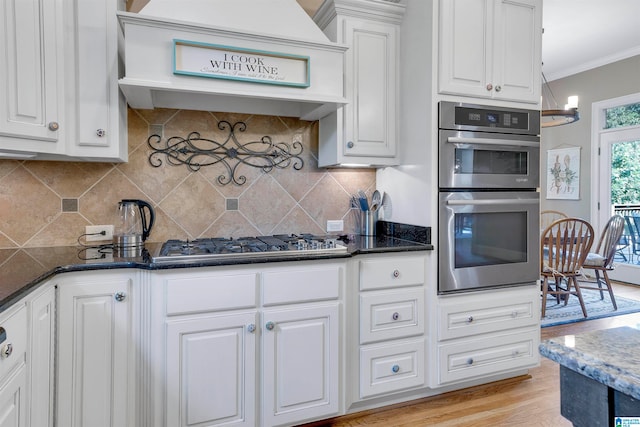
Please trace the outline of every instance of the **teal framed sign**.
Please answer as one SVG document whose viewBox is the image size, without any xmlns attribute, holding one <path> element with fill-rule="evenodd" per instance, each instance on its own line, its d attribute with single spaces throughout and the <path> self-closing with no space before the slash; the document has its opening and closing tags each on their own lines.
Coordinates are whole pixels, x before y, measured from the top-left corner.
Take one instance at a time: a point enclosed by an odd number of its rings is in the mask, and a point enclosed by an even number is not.
<svg viewBox="0 0 640 427">
<path fill-rule="evenodd" d="M 310 86 L 310 57 L 304 56 L 241 48 L 229 46 L 174 39 L 174 74 L 201 77 L 232 80 L 306 88 Z"/>
</svg>

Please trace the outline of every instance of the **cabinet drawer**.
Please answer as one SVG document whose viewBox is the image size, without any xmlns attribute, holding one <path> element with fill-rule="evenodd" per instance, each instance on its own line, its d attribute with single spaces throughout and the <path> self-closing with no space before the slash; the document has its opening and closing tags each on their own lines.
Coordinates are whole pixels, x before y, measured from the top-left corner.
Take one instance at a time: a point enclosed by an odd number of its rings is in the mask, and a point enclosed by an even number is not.
<svg viewBox="0 0 640 427">
<path fill-rule="evenodd" d="M 407 341 L 397 341 L 382 345 L 363 346 L 360 351 L 360 397 L 364 398 L 380 394 L 394 392 L 414 387 L 419 387 L 425 384 L 425 343 L 423 339 Z"/>
<path fill-rule="evenodd" d="M 303 269 L 297 268 L 265 271 L 263 275 L 263 304 L 266 306 L 293 303 L 337 299 L 339 295 L 340 274 L 341 268 L 337 265 L 316 267 L 310 266 Z"/>
<path fill-rule="evenodd" d="M 387 288 L 402 286 L 420 285 L 424 283 L 425 279 L 425 262 L 423 257 L 404 256 L 400 257 L 377 259 L 369 259 L 360 261 L 360 290 Z"/>
<path fill-rule="evenodd" d="M 424 289 L 420 287 L 413 289 L 409 289 L 373 292 L 364 293 L 360 298 L 360 343 L 363 344 L 376 341 L 407 337 L 424 334 Z"/>
<path fill-rule="evenodd" d="M 172 315 L 206 311 L 229 310 L 256 306 L 257 299 L 256 295 L 257 273 L 226 275 L 207 274 L 188 277 L 166 279 L 167 314 Z"/>
<path fill-rule="evenodd" d="M 442 300 L 438 308 L 438 340 L 444 340 L 457 338 L 527 326 L 538 325 L 540 315 L 539 300 L 539 294 L 531 295 L 527 293 L 523 295 L 486 295 L 471 299 L 466 296 L 458 302 Z"/>
<path fill-rule="evenodd" d="M 3 313 L 3 315 L 0 319 L 0 325 L 4 330 L 6 337 L 4 341 L 0 343 L 0 353 L 10 352 L 9 357 L 0 357 L 0 379 L 4 378 L 12 369 L 20 363 L 24 363 L 27 340 L 27 319 L 26 306 L 21 303 Z"/>
<path fill-rule="evenodd" d="M 507 334 L 486 336 L 480 339 L 459 340 L 453 343 L 441 344 L 438 348 L 440 384 L 457 381 L 467 380 L 477 377 L 489 375 L 519 368 L 533 367 L 539 363 L 538 345 L 540 332 L 538 328 L 531 328 Z"/>
</svg>

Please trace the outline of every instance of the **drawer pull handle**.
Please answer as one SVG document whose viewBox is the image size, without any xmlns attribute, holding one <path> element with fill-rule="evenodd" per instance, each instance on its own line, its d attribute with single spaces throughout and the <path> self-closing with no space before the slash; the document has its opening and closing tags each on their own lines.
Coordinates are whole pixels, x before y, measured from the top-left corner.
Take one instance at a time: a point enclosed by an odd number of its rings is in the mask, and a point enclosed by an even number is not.
<svg viewBox="0 0 640 427">
<path fill-rule="evenodd" d="M 398 278 L 400 275 L 399 269 L 398 271 L 397 269 L 393 271 L 393 276 L 394 278 Z"/>
<path fill-rule="evenodd" d="M 0 356 L 4 359 L 8 358 L 12 354 L 13 350 L 13 345 L 10 343 L 8 343 L 3 346 L 1 351 Z"/>
<path fill-rule="evenodd" d="M 398 373 L 400 369 L 399 364 L 398 366 L 397 364 L 392 366 L 392 372 L 394 373 Z"/>
<path fill-rule="evenodd" d="M 467 320 L 468 323 L 472 323 L 474 320 L 473 316 L 469 316 Z"/>
<path fill-rule="evenodd" d="M 473 365 L 474 361 L 473 358 L 469 358 L 467 361 L 467 365 Z"/>
<path fill-rule="evenodd" d="M 275 327 L 275 323 L 271 321 L 268 321 L 265 326 L 267 330 L 272 331 Z"/>
<path fill-rule="evenodd" d="M 254 333 L 256 329 L 256 328 L 255 324 L 249 324 L 247 327 L 247 331 L 250 333 Z"/>
<path fill-rule="evenodd" d="M 393 321 L 394 320 L 398 320 L 400 316 L 398 312 L 394 312 L 392 316 Z"/>
</svg>

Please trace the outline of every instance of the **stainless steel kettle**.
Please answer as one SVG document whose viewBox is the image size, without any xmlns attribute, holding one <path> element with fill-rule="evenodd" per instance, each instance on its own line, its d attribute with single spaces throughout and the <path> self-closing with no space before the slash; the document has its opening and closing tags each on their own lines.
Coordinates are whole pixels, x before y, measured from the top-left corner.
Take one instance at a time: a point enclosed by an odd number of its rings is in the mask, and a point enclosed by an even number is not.
<svg viewBox="0 0 640 427">
<path fill-rule="evenodd" d="M 120 256 L 139 256 L 152 228 L 155 220 L 155 213 L 151 205 L 147 201 L 132 199 L 124 199 L 118 203 L 115 221 L 114 238 L 113 243 Z"/>
</svg>

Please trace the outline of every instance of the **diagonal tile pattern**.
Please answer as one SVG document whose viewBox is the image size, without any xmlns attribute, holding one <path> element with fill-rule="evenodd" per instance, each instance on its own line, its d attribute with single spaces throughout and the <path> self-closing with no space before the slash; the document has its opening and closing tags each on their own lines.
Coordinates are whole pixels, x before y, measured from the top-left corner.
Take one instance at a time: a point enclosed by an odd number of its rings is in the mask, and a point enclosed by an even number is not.
<svg viewBox="0 0 640 427">
<path fill-rule="evenodd" d="M 322 169 L 317 167 L 318 123 L 302 121 L 294 118 L 166 109 L 144 110 L 128 109 L 128 132 L 129 162 L 123 164 L 0 160 L 0 248 L 76 245 L 86 225 L 113 224 L 118 201 L 127 197 L 148 200 L 156 209 L 157 219 L 149 240 L 159 242 L 171 238 L 192 239 L 204 236 L 236 237 L 297 232 L 323 233 L 328 219 L 345 219 L 345 231 L 350 231 L 349 195 L 360 189 L 371 192 L 375 186 L 375 170 Z M 232 124 L 241 121 L 246 122 L 247 130 L 236 135 L 240 143 L 259 140 L 266 135 L 275 143 L 302 143 L 304 167 L 299 171 L 292 168 L 274 169 L 268 173 L 260 169 L 241 165 L 237 171 L 248 179 L 244 185 L 220 185 L 217 178 L 227 172 L 222 164 L 202 168 L 194 173 L 185 166 L 173 166 L 165 163 L 156 168 L 149 163 L 150 148 L 146 141 L 151 134 L 161 131 L 163 140 L 173 136 L 185 137 L 192 132 L 199 132 L 201 136 L 223 143 L 229 132 L 218 128 L 218 122 L 224 120 Z M 62 199 L 77 199 L 78 212 L 62 212 Z M 237 209 L 227 210 L 227 198 L 233 207 L 237 199 Z"/>
</svg>

